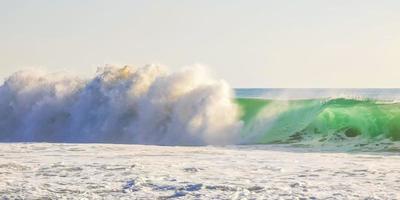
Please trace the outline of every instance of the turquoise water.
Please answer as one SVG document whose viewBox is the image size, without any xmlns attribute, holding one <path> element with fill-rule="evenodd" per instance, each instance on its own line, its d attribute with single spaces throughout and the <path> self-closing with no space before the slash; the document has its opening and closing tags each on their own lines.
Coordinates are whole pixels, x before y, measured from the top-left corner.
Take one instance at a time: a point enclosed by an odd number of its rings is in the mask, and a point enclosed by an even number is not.
<svg viewBox="0 0 400 200">
<path fill-rule="evenodd" d="M 400 103 L 396 103 L 399 90 L 360 89 L 356 90 L 348 89 L 284 89 L 236 89 L 237 102 L 241 109 L 241 118 L 244 122 L 244 127 L 242 131 L 242 137 L 248 143 L 275 144 L 299 144 L 313 146 L 342 146 L 364 148 L 372 147 L 387 150 L 396 150 L 400 140 Z"/>
</svg>

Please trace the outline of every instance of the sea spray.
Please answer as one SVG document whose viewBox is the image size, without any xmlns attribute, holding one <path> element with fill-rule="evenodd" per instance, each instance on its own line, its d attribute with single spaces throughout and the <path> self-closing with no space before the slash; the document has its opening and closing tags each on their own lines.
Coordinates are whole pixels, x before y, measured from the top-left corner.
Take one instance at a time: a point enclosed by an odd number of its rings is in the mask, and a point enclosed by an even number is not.
<svg viewBox="0 0 400 200">
<path fill-rule="evenodd" d="M 0 141 L 19 141 L 30 142 L 34 141 L 57 142 L 106 142 L 175 145 L 230 144 L 237 142 L 240 129 L 242 125 L 239 119 L 238 107 L 233 101 L 232 90 L 225 81 L 213 79 L 204 67 L 196 66 L 174 73 L 169 73 L 165 67 L 154 65 L 139 68 L 127 66 L 121 68 L 108 66 L 99 69 L 95 77 L 89 80 L 58 74 L 50 74 L 34 71 L 26 71 L 18 72 L 7 78 L 0 88 Z"/>
</svg>

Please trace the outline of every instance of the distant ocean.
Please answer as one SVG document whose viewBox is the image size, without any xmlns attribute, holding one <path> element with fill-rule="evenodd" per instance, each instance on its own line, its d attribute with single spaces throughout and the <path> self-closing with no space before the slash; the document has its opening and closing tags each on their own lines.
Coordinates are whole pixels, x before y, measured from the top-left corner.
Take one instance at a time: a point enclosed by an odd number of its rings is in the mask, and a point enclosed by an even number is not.
<svg viewBox="0 0 400 200">
<path fill-rule="evenodd" d="M 238 89 L 235 89 L 235 93 L 236 97 L 241 98 L 251 98 L 274 99 L 310 99 L 333 98 L 339 98 L 337 97 L 350 98 L 372 99 L 381 100 L 395 100 L 400 99 L 400 88 L 386 89 L 350 89 L 343 89 L 329 88 L 325 89 L 315 88 L 300 88 L 302 89 L 294 88 L 242 88 Z"/>
</svg>

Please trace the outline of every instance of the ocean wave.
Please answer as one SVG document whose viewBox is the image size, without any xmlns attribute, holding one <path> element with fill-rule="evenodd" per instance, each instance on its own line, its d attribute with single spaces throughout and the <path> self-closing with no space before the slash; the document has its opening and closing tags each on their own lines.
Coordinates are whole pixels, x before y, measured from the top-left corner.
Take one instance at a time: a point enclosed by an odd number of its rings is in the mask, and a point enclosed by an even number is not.
<svg viewBox="0 0 400 200">
<path fill-rule="evenodd" d="M 245 143 L 261 143 L 266 144 L 270 143 L 274 144 L 278 143 L 295 144 L 306 144 L 310 146 L 337 146 L 358 147 L 362 148 L 369 145 L 378 146 L 381 144 L 388 144 L 383 146 L 388 149 L 391 144 L 397 145 L 400 140 L 400 103 L 394 103 L 382 102 L 375 100 L 363 99 L 330 98 L 332 99 L 325 99 L 291 100 L 290 101 L 255 99 L 237 99 L 238 104 L 242 107 L 242 119 L 245 123 L 242 133 L 242 137 Z"/>
<path fill-rule="evenodd" d="M 141 68 L 129 66 L 120 67 L 110 66 L 99 68 L 95 76 L 89 80 L 60 73 L 48 73 L 34 70 L 17 72 L 7 78 L 0 88 L 0 142 L 96 142 L 171 145 L 244 144 L 291 144 L 313 146 L 340 146 L 365 148 L 371 146 L 389 149 L 394 146 L 399 146 L 400 136 L 400 104 L 395 100 L 374 99 L 369 97 L 330 96 L 329 98 L 305 99 L 272 99 L 238 98 L 233 95 L 233 91 L 225 81 L 213 78 L 203 66 L 194 66 L 171 74 L 164 66 L 149 65 Z"/>
</svg>

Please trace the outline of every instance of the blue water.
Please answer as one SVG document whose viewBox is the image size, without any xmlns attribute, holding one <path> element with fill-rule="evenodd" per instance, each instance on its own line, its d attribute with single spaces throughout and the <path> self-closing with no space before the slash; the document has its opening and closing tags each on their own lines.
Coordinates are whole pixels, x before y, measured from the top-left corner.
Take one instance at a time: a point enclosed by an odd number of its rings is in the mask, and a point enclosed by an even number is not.
<svg viewBox="0 0 400 200">
<path fill-rule="evenodd" d="M 304 89 L 290 88 L 286 89 L 276 88 L 242 88 L 238 89 L 234 89 L 236 98 L 251 98 L 274 99 L 315 99 L 338 98 L 346 98 L 365 99 L 388 100 L 388 101 L 395 100 L 400 100 L 400 88 L 386 89 L 334 89 L 336 88 L 328 89 L 322 89 L 318 88 Z"/>
</svg>

